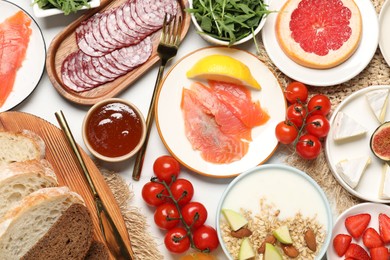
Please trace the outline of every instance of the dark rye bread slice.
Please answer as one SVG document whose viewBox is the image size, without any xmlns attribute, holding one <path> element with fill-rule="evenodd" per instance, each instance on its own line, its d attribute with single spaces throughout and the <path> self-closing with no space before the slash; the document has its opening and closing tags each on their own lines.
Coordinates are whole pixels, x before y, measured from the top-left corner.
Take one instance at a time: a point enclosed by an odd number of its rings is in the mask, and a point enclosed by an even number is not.
<svg viewBox="0 0 390 260">
<path fill-rule="evenodd" d="M 91 245 L 85 258 L 85 260 L 107 260 L 109 259 L 109 255 L 107 247 L 102 243 L 98 241 L 94 240 Z"/>
</svg>

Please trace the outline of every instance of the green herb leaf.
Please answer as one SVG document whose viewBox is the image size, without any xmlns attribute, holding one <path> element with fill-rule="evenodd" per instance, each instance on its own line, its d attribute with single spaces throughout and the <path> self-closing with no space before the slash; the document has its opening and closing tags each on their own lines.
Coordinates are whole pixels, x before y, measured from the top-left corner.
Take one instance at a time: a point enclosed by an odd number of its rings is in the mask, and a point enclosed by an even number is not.
<svg viewBox="0 0 390 260">
<path fill-rule="evenodd" d="M 59 9 L 63 11 L 65 15 L 69 15 L 70 13 L 74 13 L 76 12 L 85 6 L 86 7 L 90 7 L 89 2 L 91 0 L 35 0 L 33 4 L 37 4 L 39 8 L 44 9 L 58 8 Z"/>
</svg>

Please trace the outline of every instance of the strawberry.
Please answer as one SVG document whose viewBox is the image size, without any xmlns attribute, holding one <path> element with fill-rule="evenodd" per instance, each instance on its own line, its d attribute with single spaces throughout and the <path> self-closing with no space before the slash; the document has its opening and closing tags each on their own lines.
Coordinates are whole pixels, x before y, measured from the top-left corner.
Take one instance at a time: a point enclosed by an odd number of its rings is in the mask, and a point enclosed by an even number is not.
<svg viewBox="0 0 390 260">
<path fill-rule="evenodd" d="M 379 221 L 379 229 L 380 235 L 385 244 L 390 242 L 390 219 L 386 214 L 382 213 L 380 213 L 378 217 Z"/>
<path fill-rule="evenodd" d="M 381 237 L 378 232 L 374 229 L 370 227 L 365 230 L 363 234 L 363 242 L 366 247 L 370 249 L 371 248 L 379 247 L 384 246 L 384 243 Z"/>
<path fill-rule="evenodd" d="M 347 250 L 345 254 L 345 258 L 350 258 L 358 260 L 370 260 L 370 256 L 368 254 L 360 245 L 353 243 L 351 243 Z"/>
<path fill-rule="evenodd" d="M 333 245 L 334 249 L 338 256 L 343 256 L 347 250 L 352 240 L 352 238 L 350 235 L 344 234 L 339 234 L 335 236 L 333 240 Z"/>
<path fill-rule="evenodd" d="M 371 259 L 374 260 L 388 260 L 390 255 L 387 248 L 383 246 L 380 247 L 372 248 L 370 250 Z"/>
<path fill-rule="evenodd" d="M 367 213 L 360 213 L 362 214 L 353 215 L 346 218 L 345 222 L 345 226 L 346 228 L 353 238 L 357 239 L 362 235 L 364 231 L 367 227 L 371 219 L 371 215 Z"/>
</svg>

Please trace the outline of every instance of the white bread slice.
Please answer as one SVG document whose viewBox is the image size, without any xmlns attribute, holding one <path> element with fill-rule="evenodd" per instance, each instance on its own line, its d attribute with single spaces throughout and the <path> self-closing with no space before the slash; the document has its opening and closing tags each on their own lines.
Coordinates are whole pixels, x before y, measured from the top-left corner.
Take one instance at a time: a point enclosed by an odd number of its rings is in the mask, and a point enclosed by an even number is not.
<svg viewBox="0 0 390 260">
<path fill-rule="evenodd" d="M 336 116 L 334 120 L 333 140 L 338 141 L 347 140 L 349 139 L 356 138 L 363 135 L 367 132 L 367 129 L 343 112 L 339 111 Z"/>
<path fill-rule="evenodd" d="M 349 186 L 354 189 L 358 184 L 364 172 L 367 167 L 371 162 L 371 158 L 368 156 L 364 157 L 362 157 L 350 159 L 346 159 L 341 161 L 336 164 L 336 171 Z"/>
<path fill-rule="evenodd" d="M 0 131 L 0 165 L 6 164 L 18 161 L 23 161 L 35 159 L 43 159 L 45 156 L 45 144 L 41 137 L 34 133 L 25 129 L 24 131 L 17 133 L 5 131 Z"/>
<path fill-rule="evenodd" d="M 80 195 L 71 191 L 66 187 L 55 187 L 53 188 L 44 188 L 32 193 L 23 199 L 19 206 L 8 212 L 0 224 L 0 255 L 2 259 L 83 259 L 85 256 L 92 241 L 92 223 L 88 212 Z M 69 247 L 73 248 L 69 251 L 77 258 L 72 258 L 68 255 Z M 85 247 L 76 252 L 73 246 L 80 247 Z M 59 247 L 54 251 L 49 245 Z M 82 227 L 78 226 L 82 222 Z M 83 239 L 87 242 L 82 243 Z"/>
<path fill-rule="evenodd" d="M 334 67 L 345 61 L 355 52 L 359 45 L 362 33 L 362 20 L 360 11 L 354 0 L 341 0 L 343 6 L 349 9 L 351 13 L 348 26 L 351 30 L 351 34 L 349 38 L 345 40 L 339 48 L 334 48 L 335 44 L 329 37 L 334 35 L 339 38 L 345 38 L 345 28 L 336 28 L 343 24 L 337 15 L 333 14 L 336 22 L 331 25 L 328 21 L 323 24 L 330 26 L 327 28 L 322 26 L 320 19 L 313 19 L 313 17 L 305 17 L 302 11 L 298 16 L 296 10 L 302 7 L 302 0 L 288 0 L 279 11 L 276 20 L 275 28 L 276 32 L 276 37 L 280 47 L 283 51 L 290 59 L 299 64 L 310 68 L 325 69 Z M 317 46 L 313 35 L 318 35 L 327 41 L 328 53 L 324 55 L 321 53 L 316 53 L 314 46 Z M 294 11 L 295 20 L 302 25 L 293 32 L 290 27 Z M 295 40 L 294 35 L 306 35 L 306 43 L 304 44 Z M 318 0 L 307 0 L 304 5 L 313 7 L 317 5 Z M 322 15 L 313 10 L 305 10 L 315 16 Z M 302 28 L 311 29 L 311 32 L 297 31 Z M 348 14 L 345 10 L 341 13 Z M 329 1 L 330 4 L 335 1 Z M 338 31 L 339 35 L 335 35 Z M 330 30 L 333 34 L 329 33 Z M 332 10 L 329 7 L 327 9 Z"/>
<path fill-rule="evenodd" d="M 384 163 L 382 171 L 382 175 L 380 187 L 379 192 L 379 198 L 382 199 L 390 199 L 390 166 L 386 163 Z"/>
<path fill-rule="evenodd" d="M 388 101 L 390 90 L 390 89 L 377 89 L 379 90 L 374 90 L 367 93 L 365 95 L 367 101 L 371 110 L 379 122 L 379 123 L 383 123 L 385 118 Z"/>
<path fill-rule="evenodd" d="M 0 166 L 0 219 L 4 216 L 7 211 L 19 204 L 22 199 L 31 193 L 39 189 L 58 186 L 57 178 L 49 162 L 45 159 L 35 160 L 36 159 L 27 161 L 17 162 Z"/>
</svg>

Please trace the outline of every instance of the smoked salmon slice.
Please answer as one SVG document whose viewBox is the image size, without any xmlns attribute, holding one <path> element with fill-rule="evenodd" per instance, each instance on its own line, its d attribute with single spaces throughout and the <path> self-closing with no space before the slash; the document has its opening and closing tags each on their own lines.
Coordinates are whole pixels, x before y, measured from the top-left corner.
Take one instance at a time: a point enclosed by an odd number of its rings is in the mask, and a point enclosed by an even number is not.
<svg viewBox="0 0 390 260">
<path fill-rule="evenodd" d="M 247 127 L 251 128 L 265 124 L 268 120 L 269 116 L 261 107 L 259 101 L 255 102 L 251 101 L 251 93 L 249 89 L 244 86 L 235 84 L 218 81 L 214 81 L 210 80 L 208 83 L 215 93 L 219 100 L 223 102 L 235 116 L 241 120 Z"/>
<path fill-rule="evenodd" d="M 229 135 L 222 132 L 213 115 L 211 115 L 199 100 L 194 92 L 183 87 L 181 107 L 184 117 L 186 135 L 190 142 L 194 150 L 200 151 L 202 158 L 209 162 L 221 164 L 224 163 L 228 163 L 236 161 L 242 158 L 247 152 L 249 148 L 249 143 L 241 140 L 240 136 Z"/>
<path fill-rule="evenodd" d="M 18 69 L 22 66 L 22 62 L 24 61 L 32 30 L 30 29 L 31 18 L 22 11 L 19 11 L 0 24 L 0 107 L 2 106 L 12 91 Z"/>
</svg>

